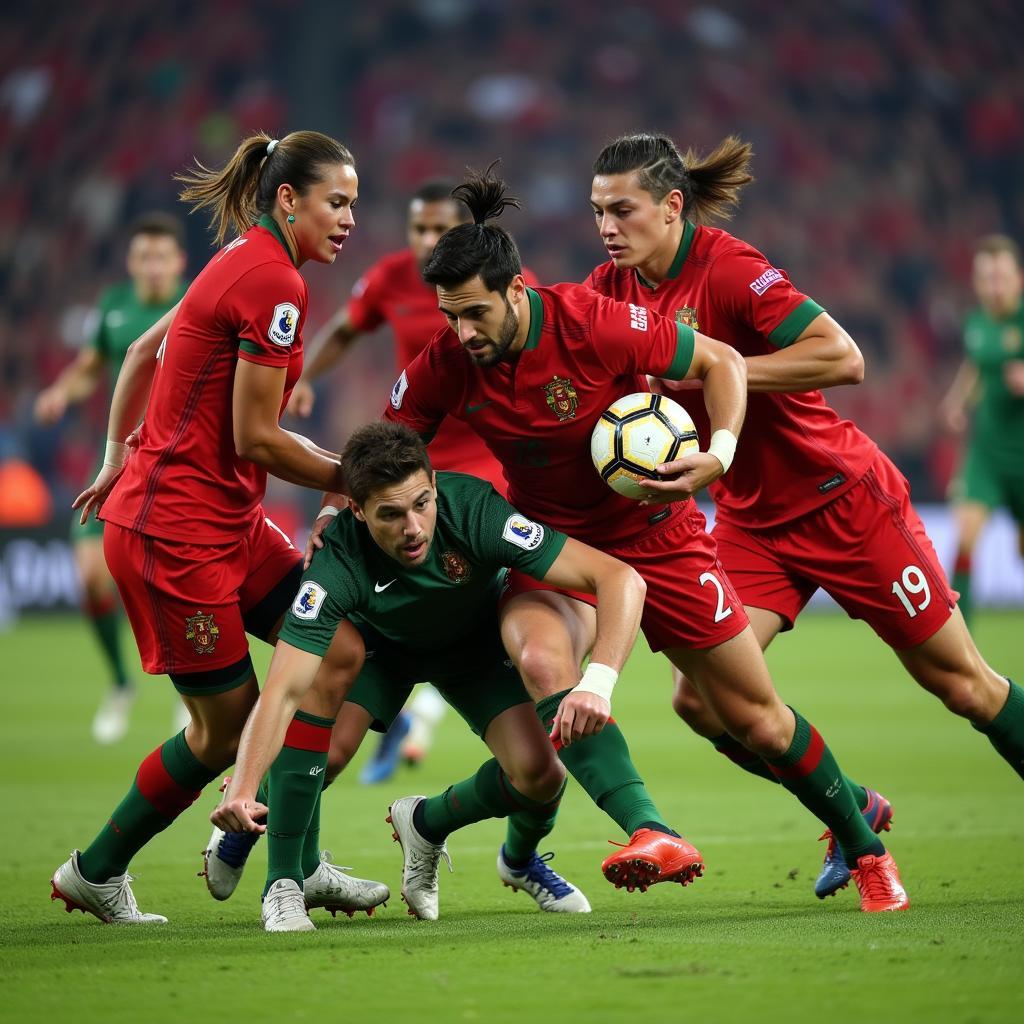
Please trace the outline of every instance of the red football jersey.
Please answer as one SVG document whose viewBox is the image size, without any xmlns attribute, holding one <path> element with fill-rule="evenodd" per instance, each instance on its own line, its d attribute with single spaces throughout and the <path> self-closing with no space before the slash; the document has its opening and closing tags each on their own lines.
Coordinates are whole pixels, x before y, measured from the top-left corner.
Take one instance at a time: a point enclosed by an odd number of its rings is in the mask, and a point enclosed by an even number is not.
<svg viewBox="0 0 1024 1024">
<path fill-rule="evenodd" d="M 646 508 L 613 492 L 596 472 L 590 457 L 590 434 L 604 410 L 623 395 L 648 390 L 646 375 L 678 379 L 687 373 L 693 356 L 693 332 L 685 325 L 648 313 L 645 308 L 609 300 L 582 285 L 564 284 L 528 290 L 531 318 L 529 337 L 516 359 L 485 368 L 476 367 L 464 351 L 455 333 L 446 326 L 396 381 L 384 418 L 403 422 L 422 435 L 431 435 L 447 415 L 464 422 L 480 436 L 504 467 L 510 502 L 523 512 L 580 539 L 603 545 L 620 544 L 639 535 L 653 522 L 663 522 L 679 508 Z"/>
<path fill-rule="evenodd" d="M 398 371 L 409 365 L 445 322 L 438 308 L 436 289 L 423 282 L 415 256 L 409 248 L 383 257 L 356 282 L 347 310 L 350 323 L 360 332 L 370 332 L 386 322 L 392 330 Z M 451 419 L 442 424 L 430 445 L 431 462 L 435 469 L 466 472 L 485 477 L 497 485 L 503 485 L 501 470 L 481 439 L 463 424 Z M 524 267 L 524 276 L 529 284 L 535 283 L 535 277 Z"/>
<path fill-rule="evenodd" d="M 709 487 L 718 519 L 751 528 L 774 526 L 822 506 L 857 482 L 874 460 L 878 447 L 849 420 L 841 419 L 817 390 L 801 393 L 750 393 L 742 435 L 730 471 Z M 732 345 L 745 356 L 764 355 L 793 343 L 823 308 L 792 286 L 785 272 L 773 267 L 759 251 L 723 230 L 686 223 L 679 250 L 666 279 L 654 290 L 633 270 L 618 270 L 611 261 L 597 267 L 585 282 L 602 295 L 647 306 L 661 314 L 688 324 L 703 334 Z M 704 449 L 708 441 L 708 421 L 702 398 L 680 399 L 697 423 Z"/>
<path fill-rule="evenodd" d="M 157 537 L 210 545 L 244 536 L 252 526 L 266 488 L 266 471 L 236 454 L 233 434 L 232 393 L 237 359 L 288 369 L 282 411 L 302 367 L 302 330 L 307 308 L 307 289 L 271 219 L 264 219 L 219 251 L 189 287 L 163 343 L 140 436 L 140 444 L 103 507 L 102 517 L 130 529 Z"/>
</svg>

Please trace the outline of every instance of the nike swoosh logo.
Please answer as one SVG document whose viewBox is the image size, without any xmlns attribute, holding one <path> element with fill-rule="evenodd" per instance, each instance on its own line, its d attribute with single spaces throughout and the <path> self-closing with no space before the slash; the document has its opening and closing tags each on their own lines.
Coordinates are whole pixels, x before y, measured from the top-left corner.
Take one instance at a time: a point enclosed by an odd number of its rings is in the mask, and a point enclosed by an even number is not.
<svg viewBox="0 0 1024 1024">
<path fill-rule="evenodd" d="M 465 414 L 471 414 L 481 410 L 487 406 L 493 404 L 493 400 L 489 400 L 477 405 L 467 403 L 465 407 Z"/>
<path fill-rule="evenodd" d="M 315 766 L 310 768 L 309 775 L 312 776 L 316 776 L 324 771 L 324 766 Z"/>
<path fill-rule="evenodd" d="M 394 583 L 397 580 L 393 580 L 383 585 L 382 586 L 379 582 L 375 583 L 375 593 L 381 593 Z"/>
</svg>

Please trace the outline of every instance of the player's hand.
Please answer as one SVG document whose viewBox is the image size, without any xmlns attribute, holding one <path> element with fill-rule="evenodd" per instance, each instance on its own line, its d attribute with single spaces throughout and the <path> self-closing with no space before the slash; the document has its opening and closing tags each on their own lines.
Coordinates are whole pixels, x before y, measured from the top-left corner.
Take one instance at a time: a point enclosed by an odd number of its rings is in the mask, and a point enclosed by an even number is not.
<svg viewBox="0 0 1024 1024">
<path fill-rule="evenodd" d="M 640 486 L 651 495 L 640 502 L 642 506 L 668 503 L 690 498 L 724 474 L 723 465 L 716 456 L 701 452 L 696 452 L 656 467 L 662 479 L 640 481 Z"/>
<path fill-rule="evenodd" d="M 944 404 L 940 406 L 939 417 L 944 428 L 949 432 L 955 435 L 960 435 L 966 431 L 968 424 L 968 418 L 963 405 L 959 403 L 953 404 Z"/>
<path fill-rule="evenodd" d="M 91 485 L 76 498 L 72 505 L 73 510 L 81 508 L 80 524 L 85 526 L 90 514 L 97 515 L 110 491 L 123 472 L 125 467 L 116 467 L 104 465 Z"/>
<path fill-rule="evenodd" d="M 319 517 L 313 524 L 305 549 L 303 566 L 304 570 L 309 568 L 313 557 L 316 551 L 323 548 L 324 544 L 322 538 L 323 531 L 335 516 L 329 514 Z"/>
<path fill-rule="evenodd" d="M 222 802 L 210 815 L 211 823 L 226 832 L 248 832 L 262 834 L 266 832 L 266 816 L 269 808 L 253 799 L 244 797 L 235 797 Z"/>
<path fill-rule="evenodd" d="M 554 719 L 550 735 L 551 741 L 560 741 L 562 746 L 566 746 L 587 736 L 599 733 L 607 723 L 611 715 L 611 709 L 609 701 L 599 695 L 585 691 L 574 690 L 569 692 L 560 704 Z"/>
<path fill-rule="evenodd" d="M 36 421 L 44 425 L 51 425 L 59 421 L 65 413 L 67 406 L 67 400 L 63 389 L 56 387 L 51 387 L 44 390 L 37 396 L 33 410 Z"/>
<path fill-rule="evenodd" d="M 312 413 L 315 401 L 315 393 L 313 387 L 306 381 L 300 378 L 295 384 L 286 407 L 287 413 L 300 418 L 308 418 Z"/>
<path fill-rule="evenodd" d="M 1005 362 L 1003 368 L 1004 381 L 1009 392 L 1016 397 L 1024 397 L 1024 360 L 1014 359 Z"/>
</svg>

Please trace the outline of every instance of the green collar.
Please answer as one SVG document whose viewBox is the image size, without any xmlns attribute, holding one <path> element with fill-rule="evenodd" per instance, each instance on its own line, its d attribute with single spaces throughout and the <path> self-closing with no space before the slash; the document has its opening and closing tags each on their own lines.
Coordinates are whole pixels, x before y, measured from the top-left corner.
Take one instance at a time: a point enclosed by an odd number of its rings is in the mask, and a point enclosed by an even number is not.
<svg viewBox="0 0 1024 1024">
<path fill-rule="evenodd" d="M 527 287 L 527 291 L 530 307 L 531 320 L 528 335 L 524 345 L 524 350 L 532 350 L 538 347 L 543 326 L 544 309 L 541 297 L 534 289 Z"/>
<path fill-rule="evenodd" d="M 289 247 L 276 221 L 268 214 L 263 214 L 258 218 L 257 225 L 262 227 L 269 231 L 280 243 L 285 250 L 293 264 L 297 265 Z"/>
<path fill-rule="evenodd" d="M 666 275 L 666 280 L 675 279 L 680 273 L 689 253 L 695 233 L 695 225 L 687 219 L 684 223 L 684 228 L 678 248 L 672 263 Z M 657 287 L 647 281 L 640 273 L 635 271 L 638 282 L 644 287 L 653 290 Z"/>
</svg>

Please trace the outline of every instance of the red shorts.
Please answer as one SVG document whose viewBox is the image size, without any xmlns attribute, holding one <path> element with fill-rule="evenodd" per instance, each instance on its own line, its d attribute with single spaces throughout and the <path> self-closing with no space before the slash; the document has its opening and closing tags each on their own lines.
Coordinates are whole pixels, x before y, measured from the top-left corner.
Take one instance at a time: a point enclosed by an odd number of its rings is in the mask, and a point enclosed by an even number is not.
<svg viewBox="0 0 1024 1024">
<path fill-rule="evenodd" d="M 218 545 L 197 545 L 151 537 L 108 522 L 104 531 L 104 554 L 111 573 L 116 582 L 139 649 L 144 670 L 152 674 L 202 672 L 232 665 L 246 656 L 249 647 L 242 617 L 302 562 L 300 553 L 262 511 L 249 533 L 233 543 Z M 283 614 L 294 595 L 290 593 L 281 608 Z"/>
<path fill-rule="evenodd" d="M 602 549 L 633 567 L 645 581 L 647 590 L 641 627 L 651 649 L 656 652 L 673 647 L 700 649 L 714 647 L 739 634 L 749 624 L 743 606 L 718 560 L 715 542 L 705 530 L 706 520 L 696 505 L 690 501 L 662 525 L 654 527 L 628 546 Z M 513 571 L 503 600 L 523 590 L 556 590 Z M 569 593 L 572 597 L 594 604 L 592 595 Z"/>
<path fill-rule="evenodd" d="M 744 605 L 774 611 L 786 620 L 788 629 L 819 586 L 830 594 L 852 619 L 864 619 L 888 645 L 898 650 L 916 646 L 932 636 L 949 618 L 956 601 L 924 526 L 911 504 L 908 483 L 888 458 L 881 454 L 861 480 L 835 500 L 782 526 L 753 531 L 725 522 L 717 523 L 713 532 L 721 558 Z"/>
</svg>

